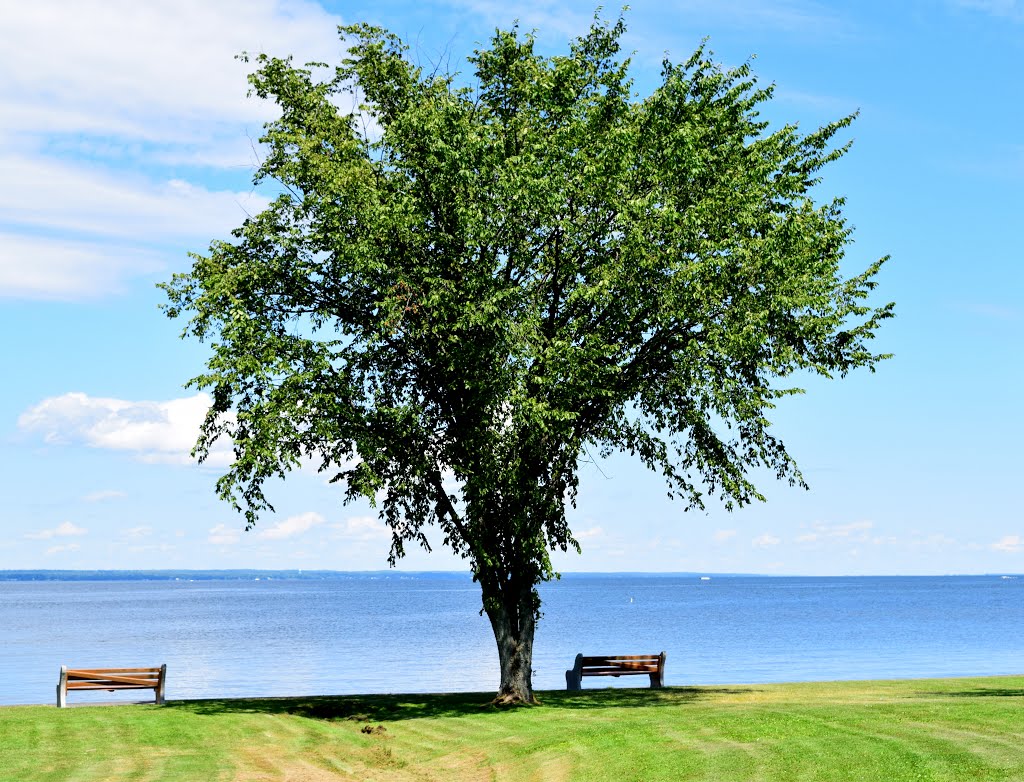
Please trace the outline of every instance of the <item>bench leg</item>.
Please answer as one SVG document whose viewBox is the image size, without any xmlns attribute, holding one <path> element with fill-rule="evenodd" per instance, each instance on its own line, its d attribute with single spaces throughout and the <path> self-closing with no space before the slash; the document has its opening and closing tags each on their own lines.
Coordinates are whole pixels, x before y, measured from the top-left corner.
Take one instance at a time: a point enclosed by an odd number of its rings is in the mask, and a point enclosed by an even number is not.
<svg viewBox="0 0 1024 782">
<path fill-rule="evenodd" d="M 163 705 L 165 701 L 166 664 L 162 664 L 157 686 L 155 689 L 155 702 L 159 705 Z"/>
<path fill-rule="evenodd" d="M 666 654 L 663 650 L 659 656 L 658 671 L 650 674 L 651 688 L 660 688 L 664 686 L 664 673 Z"/>
<path fill-rule="evenodd" d="M 57 708 L 66 708 L 66 690 L 67 670 L 67 666 L 62 666 L 61 669 L 59 681 L 56 689 L 57 697 Z"/>
</svg>

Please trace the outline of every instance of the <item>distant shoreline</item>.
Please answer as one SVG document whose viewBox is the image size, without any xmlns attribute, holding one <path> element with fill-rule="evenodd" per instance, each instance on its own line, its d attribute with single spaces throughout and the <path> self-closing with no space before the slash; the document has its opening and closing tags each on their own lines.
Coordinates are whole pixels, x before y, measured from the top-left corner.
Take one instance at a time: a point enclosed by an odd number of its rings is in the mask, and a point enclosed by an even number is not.
<svg viewBox="0 0 1024 782">
<path fill-rule="evenodd" d="M 181 581 L 251 581 L 256 579 L 315 581 L 375 578 L 392 579 L 407 579 L 472 580 L 472 575 L 467 571 L 416 571 L 394 570 L 341 571 L 327 570 L 194 569 L 83 570 L 34 569 L 0 570 L 0 582 L 20 582 Z M 867 579 L 971 578 L 1002 578 L 1015 579 L 1024 575 L 1013 573 L 980 573 L 913 575 L 894 574 L 874 575 L 844 574 L 827 576 L 796 574 L 720 573 L 700 571 L 660 572 L 632 572 L 571 571 L 562 573 L 561 578 L 568 580 L 579 578 L 703 578 L 707 580 L 745 578 Z"/>
</svg>

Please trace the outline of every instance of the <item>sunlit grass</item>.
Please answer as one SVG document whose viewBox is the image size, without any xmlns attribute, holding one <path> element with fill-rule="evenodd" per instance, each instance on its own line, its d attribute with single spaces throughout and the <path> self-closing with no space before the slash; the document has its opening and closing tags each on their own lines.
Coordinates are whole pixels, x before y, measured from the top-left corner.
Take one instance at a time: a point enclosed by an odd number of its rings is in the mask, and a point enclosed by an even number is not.
<svg viewBox="0 0 1024 782">
<path fill-rule="evenodd" d="M 502 711 L 486 706 L 487 695 L 423 695 L 182 701 L 163 706 L 137 705 L 82 707 L 60 710 L 49 706 L 0 708 L 0 780 L 18 782 L 89 780 L 391 780 L 714 780 L 892 780 L 1024 780 L 1024 677 L 766 685 L 541 693 L 543 707 Z"/>
</svg>

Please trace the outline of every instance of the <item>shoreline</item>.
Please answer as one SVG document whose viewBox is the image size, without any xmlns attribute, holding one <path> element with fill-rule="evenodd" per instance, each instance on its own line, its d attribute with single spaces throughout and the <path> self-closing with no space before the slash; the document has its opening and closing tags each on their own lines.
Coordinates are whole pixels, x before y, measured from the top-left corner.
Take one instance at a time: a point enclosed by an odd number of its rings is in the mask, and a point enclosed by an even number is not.
<svg viewBox="0 0 1024 782">
<path fill-rule="evenodd" d="M 726 689 L 755 690 L 759 688 L 786 689 L 833 687 L 838 689 L 877 686 L 896 687 L 909 684 L 1001 681 L 1024 678 L 1023 671 L 1019 673 L 1001 674 L 855 679 L 834 679 L 758 682 L 728 682 L 674 685 L 657 688 L 644 686 L 628 687 L 601 686 L 595 685 L 575 691 L 560 689 L 540 689 L 535 691 L 543 706 L 543 697 L 587 697 L 588 693 L 614 697 L 622 692 L 627 697 L 638 697 L 640 693 L 663 694 L 710 691 L 719 691 Z M 472 691 L 321 694 L 266 695 L 179 698 L 167 697 L 164 705 L 180 706 L 190 704 L 237 702 L 340 701 L 348 700 L 360 701 L 396 699 L 418 700 L 431 699 L 470 699 L 479 696 L 481 703 L 488 703 L 494 696 L 494 692 L 471 690 Z M 97 702 L 68 702 L 67 709 L 96 706 L 158 706 L 151 699 Z M 47 707 L 58 708 L 52 703 L 22 703 L 18 704 L 0 704 L 0 710 Z"/>
</svg>

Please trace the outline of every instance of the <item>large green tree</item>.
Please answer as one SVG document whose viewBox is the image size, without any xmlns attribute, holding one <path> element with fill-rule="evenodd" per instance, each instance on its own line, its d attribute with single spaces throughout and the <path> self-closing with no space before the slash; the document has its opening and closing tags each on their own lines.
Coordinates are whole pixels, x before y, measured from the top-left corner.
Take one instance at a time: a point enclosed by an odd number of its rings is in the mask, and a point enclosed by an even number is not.
<svg viewBox="0 0 1024 782">
<path fill-rule="evenodd" d="M 623 22 L 597 22 L 561 56 L 539 57 L 531 35 L 502 30 L 470 59 L 472 75 L 429 72 L 414 64 L 399 38 L 366 24 L 340 28 L 351 55 L 335 68 L 259 55 L 250 82 L 257 97 L 274 100 L 281 112 L 262 137 L 267 153 L 254 181 L 278 184 L 276 199 L 166 284 L 168 315 L 188 317 L 185 335 L 211 341 L 207 371 L 191 383 L 212 390 L 213 403 L 196 449 L 201 458 L 222 435 L 233 440 L 236 460 L 217 485 L 220 495 L 245 514 L 248 529 L 270 505 L 263 485 L 311 458 L 343 488 L 346 501 L 364 497 L 375 503 L 392 533 L 391 564 L 432 528 L 471 567 L 496 639 L 500 663 L 499 702 L 534 702 L 530 671 L 540 583 L 553 577 L 550 551 L 578 549 L 565 512 L 577 497 L 579 461 L 586 453 L 628 452 L 665 477 L 670 493 L 692 509 L 711 497 L 731 508 L 760 498 L 751 471 L 766 468 L 792 484 L 804 481 L 766 416 L 779 396 L 798 392 L 786 378 L 797 372 L 831 376 L 884 359 L 866 346 L 892 305 L 874 308 L 866 301 L 881 261 L 845 278 L 839 266 L 850 237 L 838 200 L 816 205 L 810 192 L 822 167 L 845 152 L 832 141 L 851 116 L 803 136 L 793 124 L 771 131 L 757 112 L 773 91 L 758 86 L 746 65 L 729 71 L 714 64 L 701 48 L 683 65 L 665 62 L 657 90 L 639 100 L 618 54 Z"/>
</svg>

